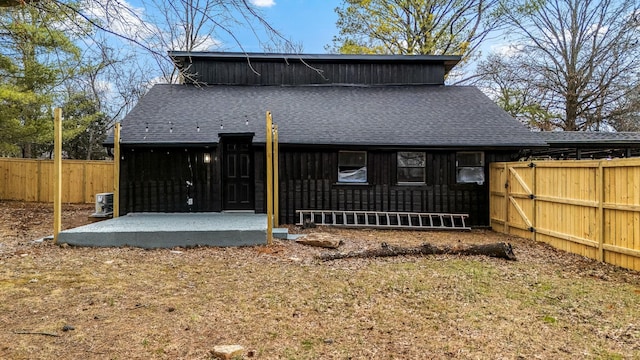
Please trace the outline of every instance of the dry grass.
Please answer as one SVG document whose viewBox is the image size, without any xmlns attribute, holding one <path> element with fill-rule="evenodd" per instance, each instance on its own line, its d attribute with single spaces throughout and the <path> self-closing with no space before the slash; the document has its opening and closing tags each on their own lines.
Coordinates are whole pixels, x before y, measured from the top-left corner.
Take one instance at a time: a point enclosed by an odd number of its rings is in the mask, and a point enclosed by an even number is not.
<svg viewBox="0 0 640 360">
<path fill-rule="evenodd" d="M 49 205 L 0 202 L 0 356 L 9 359 L 209 359 L 212 347 L 219 344 L 239 344 L 247 348 L 247 357 L 259 359 L 433 359 L 596 358 L 607 359 L 640 358 L 640 274 L 598 263 L 537 244 L 487 231 L 463 233 L 325 230 L 326 235 L 344 239 L 344 251 L 376 246 L 382 241 L 393 244 L 414 245 L 426 241 L 436 243 L 510 241 L 519 259 L 515 262 L 489 258 L 444 256 L 341 260 L 321 263 L 313 257 L 325 250 L 306 247 L 290 242 L 278 242 L 270 247 L 145 250 L 128 248 L 62 248 L 48 243 L 31 243 L 50 229 Z M 80 223 L 91 210 L 81 206 L 66 208 L 66 223 Z M 21 331 L 51 333 L 59 336 L 15 333 Z M 64 325 L 74 326 L 75 330 L 61 331 Z"/>
</svg>

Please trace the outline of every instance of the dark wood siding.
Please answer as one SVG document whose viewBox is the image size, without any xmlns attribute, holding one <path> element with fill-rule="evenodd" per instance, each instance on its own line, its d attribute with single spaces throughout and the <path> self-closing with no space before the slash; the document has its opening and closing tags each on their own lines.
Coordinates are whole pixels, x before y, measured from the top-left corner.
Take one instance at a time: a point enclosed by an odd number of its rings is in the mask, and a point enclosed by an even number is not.
<svg viewBox="0 0 640 360">
<path fill-rule="evenodd" d="M 318 151 L 294 149 L 282 152 L 280 158 L 280 222 L 285 223 L 296 223 L 295 210 L 351 210 L 384 211 L 464 213 L 470 214 L 470 226 L 489 226 L 489 206 L 488 177 L 483 185 L 471 184 L 456 184 L 455 165 L 456 156 L 454 151 L 427 151 L 426 185 L 396 185 L 396 151 L 369 151 L 367 159 L 368 184 L 337 184 L 337 150 Z M 508 153 L 495 153 L 485 152 L 485 162 L 488 170 L 488 162 L 509 159 Z"/>
<path fill-rule="evenodd" d="M 221 210 L 220 183 L 220 172 L 217 148 L 133 148 L 123 147 L 122 152 L 120 183 L 120 190 L 121 214 L 132 212 L 205 212 Z M 204 153 L 211 154 L 211 163 L 204 163 Z M 188 204 L 191 198 L 193 203 Z"/>
<path fill-rule="evenodd" d="M 194 58 L 187 71 L 193 74 L 199 81 L 209 84 L 273 85 L 330 84 L 362 84 L 366 85 L 381 84 L 432 84 L 439 85 L 444 83 L 445 68 L 443 63 L 434 62 L 430 63 L 368 63 L 362 62 L 340 63 L 319 63 L 309 62 L 305 64 L 293 59 L 287 63 L 281 62 L 253 60 L 250 67 L 248 62 L 228 61 L 217 61 Z"/>
<path fill-rule="evenodd" d="M 254 147 L 254 155 L 255 177 L 255 211 L 258 213 L 266 213 L 266 197 L 265 193 L 266 185 L 266 171 L 265 166 L 266 158 L 265 151 L 264 147 Z"/>
<path fill-rule="evenodd" d="M 489 192 L 488 177 L 483 185 L 456 183 L 455 151 L 418 150 L 426 152 L 426 184 L 416 185 L 402 185 L 396 183 L 396 150 L 376 150 L 367 152 L 368 184 L 338 184 L 337 177 L 338 149 L 280 148 L 280 201 L 279 206 L 281 223 L 296 223 L 295 210 L 350 210 L 469 213 L 471 226 L 489 226 Z M 120 190 L 121 215 L 131 212 L 217 212 L 222 210 L 220 155 L 218 147 L 202 148 L 134 148 L 123 146 L 122 152 Z M 265 155 L 263 146 L 254 146 L 255 192 L 255 212 L 266 213 L 265 194 Z M 485 152 L 486 175 L 489 162 L 511 160 L 509 152 Z M 211 163 L 204 163 L 204 154 L 211 154 Z M 190 197 L 194 202 L 189 204 Z"/>
</svg>

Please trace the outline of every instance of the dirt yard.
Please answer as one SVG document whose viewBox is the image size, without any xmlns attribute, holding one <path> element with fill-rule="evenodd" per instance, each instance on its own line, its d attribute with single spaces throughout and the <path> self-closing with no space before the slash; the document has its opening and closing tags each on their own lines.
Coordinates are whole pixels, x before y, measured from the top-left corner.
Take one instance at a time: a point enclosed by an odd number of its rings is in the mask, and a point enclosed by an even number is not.
<svg viewBox="0 0 640 360">
<path fill-rule="evenodd" d="M 518 359 L 583 358 L 606 359 L 640 358 L 640 274 L 551 249 L 544 245 L 485 231 L 459 232 L 417 232 L 321 229 L 310 230 L 345 242 L 337 252 L 379 247 L 381 242 L 396 245 L 416 245 L 427 242 L 439 245 L 476 244 L 503 241 L 513 244 L 517 262 L 479 256 L 433 256 L 319 261 L 315 257 L 330 250 L 309 247 L 283 240 L 269 247 L 140 250 L 132 248 L 86 248 L 60 247 L 39 239 L 52 233 L 52 205 L 0 201 L 0 359 L 211 359 L 214 345 L 237 344 L 245 348 L 244 359 Z M 71 205 L 64 207 L 63 227 L 85 224 L 93 206 Z"/>
</svg>

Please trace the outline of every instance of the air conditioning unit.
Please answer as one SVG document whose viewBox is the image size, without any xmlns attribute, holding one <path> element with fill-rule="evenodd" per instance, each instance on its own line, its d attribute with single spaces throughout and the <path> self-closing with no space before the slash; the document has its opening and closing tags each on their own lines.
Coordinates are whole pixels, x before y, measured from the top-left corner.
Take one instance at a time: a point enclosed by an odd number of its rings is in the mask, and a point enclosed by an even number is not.
<svg viewBox="0 0 640 360">
<path fill-rule="evenodd" d="M 95 213 L 90 216 L 95 217 L 113 217 L 113 199 L 114 193 L 98 193 L 95 197 Z"/>
</svg>

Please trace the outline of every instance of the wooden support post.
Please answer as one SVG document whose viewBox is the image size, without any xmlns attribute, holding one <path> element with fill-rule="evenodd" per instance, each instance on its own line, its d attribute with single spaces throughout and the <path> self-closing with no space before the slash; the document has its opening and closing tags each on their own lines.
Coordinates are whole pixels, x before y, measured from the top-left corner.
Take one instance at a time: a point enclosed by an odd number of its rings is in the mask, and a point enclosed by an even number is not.
<svg viewBox="0 0 640 360">
<path fill-rule="evenodd" d="M 274 182 L 273 186 L 274 202 L 274 226 L 277 227 L 279 226 L 279 154 L 278 131 L 278 125 L 276 124 L 274 125 L 273 144 L 273 176 Z"/>
<path fill-rule="evenodd" d="M 62 112 L 62 108 L 55 108 L 54 111 L 54 188 L 53 192 L 54 202 L 54 225 L 53 223 L 54 231 L 54 244 L 57 244 L 59 232 L 61 231 L 61 212 L 62 190 Z"/>
<path fill-rule="evenodd" d="M 118 122 L 116 122 L 114 130 L 114 169 L 113 200 L 113 218 L 119 217 L 119 189 L 120 167 L 120 132 L 121 124 Z"/>
<path fill-rule="evenodd" d="M 533 172 L 532 177 L 531 192 L 532 200 L 531 198 L 532 204 L 532 217 L 531 221 L 532 233 L 532 240 L 537 241 L 537 224 L 538 204 L 536 200 L 537 192 L 537 167 L 535 165 L 530 168 Z"/>
<path fill-rule="evenodd" d="M 267 218 L 267 244 L 271 245 L 273 241 L 272 235 L 273 225 L 273 168 L 272 135 L 272 114 L 267 110 L 266 115 L 266 186 Z"/>
</svg>

